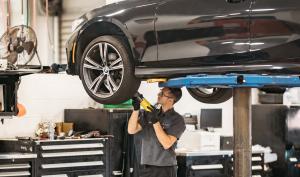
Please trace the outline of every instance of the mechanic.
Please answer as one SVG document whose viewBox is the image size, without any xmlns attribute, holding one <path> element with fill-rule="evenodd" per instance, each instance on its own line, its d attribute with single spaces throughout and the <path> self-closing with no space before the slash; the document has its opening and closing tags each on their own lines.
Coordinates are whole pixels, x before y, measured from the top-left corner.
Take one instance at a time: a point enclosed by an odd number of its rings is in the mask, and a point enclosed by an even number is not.
<svg viewBox="0 0 300 177">
<path fill-rule="evenodd" d="M 147 112 L 143 110 L 140 110 L 140 103 L 137 98 L 133 98 L 133 104 L 134 110 L 129 120 L 128 127 L 128 134 L 137 134 L 139 131 L 141 138 L 141 159 L 142 169 L 139 169 L 140 173 L 140 177 L 177 177 L 177 163 L 176 159 L 175 148 L 177 141 L 180 137 L 186 128 L 183 117 L 175 111 L 173 107 L 176 102 L 178 102 L 182 95 L 181 89 L 177 88 L 163 88 L 158 95 L 157 103 L 161 105 L 161 109 L 150 112 Z"/>
</svg>

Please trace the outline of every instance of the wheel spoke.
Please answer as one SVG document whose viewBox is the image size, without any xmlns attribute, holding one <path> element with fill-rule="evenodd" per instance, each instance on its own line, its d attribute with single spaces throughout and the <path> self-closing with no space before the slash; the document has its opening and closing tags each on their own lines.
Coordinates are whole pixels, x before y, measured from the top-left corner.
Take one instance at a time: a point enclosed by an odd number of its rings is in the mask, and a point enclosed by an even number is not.
<svg viewBox="0 0 300 177">
<path fill-rule="evenodd" d="M 123 60 L 121 59 L 123 58 L 119 58 L 117 59 L 110 64 L 110 68 L 114 66 Z"/>
<path fill-rule="evenodd" d="M 99 75 L 102 76 L 97 82 L 97 83 L 93 91 L 93 92 L 95 95 L 97 91 L 100 85 L 100 84 L 102 81 L 105 75 L 103 74 Z"/>
<path fill-rule="evenodd" d="M 100 65 L 88 57 L 86 57 L 85 60 L 94 66 L 100 68 L 102 68 Z"/>
<path fill-rule="evenodd" d="M 83 64 L 85 65 L 82 67 L 90 69 L 95 70 L 103 71 L 103 69 L 101 66 L 100 68 L 98 67 L 87 64 Z"/>
<path fill-rule="evenodd" d="M 123 69 L 123 64 L 119 65 L 109 68 L 111 69 L 109 70 L 114 70 Z"/>
<path fill-rule="evenodd" d="M 107 53 L 108 49 L 107 51 L 108 48 L 106 43 L 102 44 L 104 43 L 101 43 L 99 44 L 100 56 L 104 66 L 105 65 L 107 64 Z"/>
<path fill-rule="evenodd" d="M 113 91 L 117 90 L 117 85 L 113 79 L 109 74 L 108 76 L 108 83 L 110 83 L 112 85 L 113 89 Z"/>
<path fill-rule="evenodd" d="M 110 94 L 114 93 L 113 92 L 112 88 L 109 82 L 109 80 L 107 77 L 106 82 L 105 84 L 104 84 L 109 91 Z"/>
<path fill-rule="evenodd" d="M 96 83 L 99 84 L 97 83 L 102 81 L 104 77 L 104 73 L 103 73 L 95 79 L 90 86 L 89 89 L 92 90 L 92 89 L 95 85 Z"/>
</svg>

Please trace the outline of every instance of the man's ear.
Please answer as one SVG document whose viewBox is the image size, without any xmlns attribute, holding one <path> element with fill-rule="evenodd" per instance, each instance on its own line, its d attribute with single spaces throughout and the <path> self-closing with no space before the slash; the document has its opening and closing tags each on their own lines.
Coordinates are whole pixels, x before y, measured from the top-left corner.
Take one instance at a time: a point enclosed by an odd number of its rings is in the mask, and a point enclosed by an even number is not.
<svg viewBox="0 0 300 177">
<path fill-rule="evenodd" d="M 173 105 L 177 102 L 176 101 L 175 99 L 172 99 L 172 103 Z"/>
</svg>

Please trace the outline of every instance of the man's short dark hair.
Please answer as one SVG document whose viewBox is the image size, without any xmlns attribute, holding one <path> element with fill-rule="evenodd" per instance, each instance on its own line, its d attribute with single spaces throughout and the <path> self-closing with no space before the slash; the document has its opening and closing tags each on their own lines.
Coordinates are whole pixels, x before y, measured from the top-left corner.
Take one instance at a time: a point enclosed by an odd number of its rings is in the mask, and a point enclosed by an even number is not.
<svg viewBox="0 0 300 177">
<path fill-rule="evenodd" d="M 168 88 L 170 92 L 174 97 L 174 104 L 178 102 L 181 98 L 182 96 L 182 92 L 181 88 Z"/>
</svg>

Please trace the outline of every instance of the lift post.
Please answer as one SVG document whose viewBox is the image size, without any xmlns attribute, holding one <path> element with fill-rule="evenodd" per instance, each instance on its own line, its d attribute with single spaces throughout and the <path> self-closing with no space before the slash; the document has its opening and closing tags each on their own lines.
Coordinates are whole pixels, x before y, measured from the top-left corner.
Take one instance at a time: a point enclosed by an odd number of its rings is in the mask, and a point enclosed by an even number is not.
<svg viewBox="0 0 300 177">
<path fill-rule="evenodd" d="M 234 139 L 234 177 L 252 177 L 252 130 L 251 105 L 251 88 L 258 88 L 268 86 L 278 86 L 287 88 L 296 87 L 300 87 L 300 80 L 299 76 L 272 76 L 268 75 L 246 74 L 243 75 L 239 74 L 217 75 L 202 75 L 193 75 L 185 77 L 171 79 L 166 82 L 158 84 L 161 87 L 220 87 L 226 87 L 233 88 L 233 117 Z"/>
<path fill-rule="evenodd" d="M 252 127 L 251 110 L 251 88 L 233 88 L 233 117 L 234 139 L 234 177 L 252 177 L 252 164 L 251 166 L 252 158 L 252 135 L 251 131 Z"/>
</svg>

